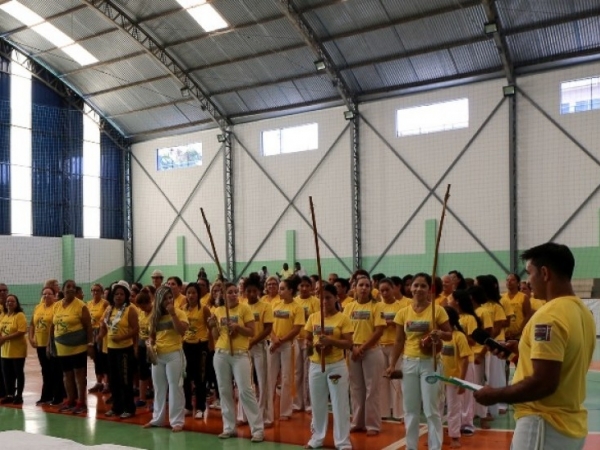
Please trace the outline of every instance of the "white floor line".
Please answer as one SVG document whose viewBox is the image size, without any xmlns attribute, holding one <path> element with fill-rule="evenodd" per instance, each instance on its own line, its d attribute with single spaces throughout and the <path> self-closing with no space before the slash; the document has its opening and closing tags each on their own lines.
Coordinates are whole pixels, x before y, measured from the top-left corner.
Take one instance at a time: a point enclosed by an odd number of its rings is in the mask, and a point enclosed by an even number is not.
<svg viewBox="0 0 600 450">
<path fill-rule="evenodd" d="M 396 450 L 406 446 L 406 437 L 402 439 L 393 443 L 382 449 L 383 450 Z M 424 436 L 422 435 L 426 434 L 428 429 L 426 425 L 421 425 L 419 431 L 419 437 Z"/>
</svg>

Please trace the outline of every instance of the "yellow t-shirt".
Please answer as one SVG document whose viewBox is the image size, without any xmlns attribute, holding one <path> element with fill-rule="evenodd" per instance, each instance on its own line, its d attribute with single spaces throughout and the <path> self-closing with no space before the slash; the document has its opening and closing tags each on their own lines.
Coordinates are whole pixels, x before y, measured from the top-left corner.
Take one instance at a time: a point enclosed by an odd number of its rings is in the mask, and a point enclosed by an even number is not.
<svg viewBox="0 0 600 450">
<path fill-rule="evenodd" d="M 356 300 L 352 297 L 348 296 L 341 302 L 342 311 L 344 310 L 346 306 Z"/>
<path fill-rule="evenodd" d="M 459 378 L 462 376 L 461 369 L 461 360 L 466 357 L 470 359 L 474 355 L 469 345 L 465 334 L 457 330 L 453 330 L 452 335 L 452 339 L 449 341 L 442 341 L 441 359 L 443 368 L 444 376 L 449 377 L 455 377 Z"/>
<path fill-rule="evenodd" d="M 396 301 L 394 303 L 388 304 L 384 302 L 381 303 L 381 315 L 384 320 L 387 323 L 380 341 L 380 345 L 387 345 L 394 344 L 396 335 L 396 329 L 394 319 L 397 313 L 401 308 L 400 302 Z"/>
<path fill-rule="evenodd" d="M 228 335 L 226 311 L 225 307 L 222 306 L 217 308 L 214 314 L 219 325 L 219 337 L 215 345 L 215 348 L 230 351 L 230 336 Z M 233 308 L 229 308 L 229 320 L 243 326 L 254 321 L 254 315 L 249 305 L 237 303 L 239 304 Z M 250 338 L 239 333 L 232 339 L 232 346 L 234 351 L 247 351 L 249 347 L 249 342 Z"/>
<path fill-rule="evenodd" d="M 17 332 L 21 332 L 25 333 L 21 336 L 17 338 L 5 341 L 1 348 L 1 358 L 26 358 L 27 354 L 27 340 L 26 342 L 27 321 L 23 312 L 8 314 L 3 315 L 0 321 L 0 336 L 7 336 Z"/>
<path fill-rule="evenodd" d="M 203 306 L 200 305 L 191 309 L 187 307 L 184 310 L 188 319 L 189 326 L 184 336 L 184 342 L 195 344 L 195 343 L 208 341 L 209 336 L 204 317 Z"/>
<path fill-rule="evenodd" d="M 382 316 L 382 303 L 371 301 L 362 304 L 357 301 L 351 303 L 345 308 L 343 313 L 350 318 L 353 328 L 353 343 L 356 345 L 361 345 L 368 341 L 375 331 L 375 328 L 379 326 L 383 327 L 387 326 L 385 320 Z M 377 341 L 374 345 L 378 345 Z"/>
<path fill-rule="evenodd" d="M 480 306 L 474 310 L 476 314 L 480 319 L 484 330 L 491 328 L 493 328 L 493 318 L 492 313 L 493 312 L 482 306 Z M 473 353 L 478 354 L 482 352 L 485 346 L 477 344 L 472 347 Z"/>
<path fill-rule="evenodd" d="M 113 323 L 119 313 L 120 308 L 112 308 L 107 323 L 107 347 L 111 349 L 124 349 L 132 346 L 134 342 L 132 338 L 117 342 L 113 341 L 113 338 L 119 336 L 123 336 L 131 332 L 129 318 L 130 311 L 137 315 L 136 310 L 132 305 L 129 305 L 124 308 L 120 318 L 116 323 Z"/>
<path fill-rule="evenodd" d="M 149 320 L 152 313 L 147 313 L 140 309 L 138 315 L 139 337 L 139 341 L 146 341 L 150 337 L 149 326 L 150 325 Z"/>
<path fill-rule="evenodd" d="M 306 299 L 302 299 L 299 295 L 293 299 L 304 311 L 305 315 L 305 322 L 310 315 L 316 312 L 320 312 L 320 301 L 317 297 L 311 296 Z M 300 339 L 306 339 L 306 333 L 304 329 L 302 329 L 297 337 Z"/>
<path fill-rule="evenodd" d="M 278 303 L 271 303 L 273 311 L 273 334 L 279 338 L 281 338 L 289 334 L 294 326 L 299 325 L 304 326 L 306 321 L 303 308 L 293 301 L 290 303 L 286 303 L 280 300 Z"/>
<path fill-rule="evenodd" d="M 47 307 L 44 302 L 43 304 L 38 304 L 34 310 L 33 316 L 34 336 L 36 343 L 38 347 L 46 347 L 48 343 L 51 324 L 52 326 L 53 309 L 54 305 Z"/>
<path fill-rule="evenodd" d="M 263 301 L 269 303 L 273 306 L 281 301 L 279 294 L 274 297 L 270 297 L 269 295 L 263 295 L 265 296 L 261 297 L 260 301 Z"/>
<path fill-rule="evenodd" d="M 106 309 L 109 305 L 108 301 L 104 299 L 100 299 L 97 303 L 93 299 L 86 304 L 90 313 L 91 318 L 92 328 L 96 329 L 99 328 Z"/>
<path fill-rule="evenodd" d="M 211 298 L 210 293 L 207 293 L 201 298 L 199 303 L 203 306 L 208 306 L 210 302 Z"/>
<path fill-rule="evenodd" d="M 183 338 L 175 329 L 172 318 L 169 314 L 161 316 L 156 333 L 156 350 L 159 355 L 181 350 Z M 185 312 L 177 308 L 174 308 L 175 313 L 180 322 L 189 323 Z"/>
<path fill-rule="evenodd" d="M 174 306 L 179 309 L 184 310 L 186 310 L 185 309 L 187 305 L 187 300 L 186 296 L 180 293 L 178 297 L 174 299 Z"/>
<path fill-rule="evenodd" d="M 482 307 L 488 310 L 492 314 L 492 318 L 493 322 L 505 321 L 507 317 L 503 307 L 499 304 L 493 301 L 489 301 L 482 305 Z M 505 335 L 504 328 L 502 327 L 499 334 L 494 339 L 498 341 L 505 341 Z"/>
<path fill-rule="evenodd" d="M 254 316 L 255 325 L 254 326 L 255 330 L 254 337 L 256 337 L 264 331 L 264 324 L 273 324 L 274 319 L 273 316 L 273 311 L 271 306 L 269 303 L 258 301 L 253 304 L 247 304 L 250 308 Z M 265 339 L 269 338 L 267 336 Z"/>
<path fill-rule="evenodd" d="M 418 313 L 415 311 L 412 305 L 402 309 L 398 312 L 394 320 L 396 324 L 403 327 L 405 332 L 405 336 L 404 355 L 409 357 L 420 358 L 431 358 L 431 356 L 421 352 L 420 342 L 432 329 L 432 316 L 431 303 L 424 310 Z M 449 321 L 448 316 L 444 308 L 435 307 L 435 322 L 438 327 Z"/>
<path fill-rule="evenodd" d="M 535 313 L 525 327 L 519 345 L 519 362 L 512 383 L 515 384 L 533 374 L 532 359 L 562 362 L 559 386 L 553 394 L 537 401 L 515 404 L 515 419 L 531 415 L 538 415 L 548 422 L 560 433 L 573 438 L 583 438 L 588 435 L 587 412 L 583 405 L 586 398 L 586 377 L 595 347 L 596 333 L 594 320 L 590 311 L 579 298 L 572 296 L 554 298 Z"/>
<path fill-rule="evenodd" d="M 442 304 L 446 305 L 446 303 L 448 296 L 444 295 L 445 294 L 440 294 L 436 299 L 436 304 L 437 306 L 441 306 Z"/>
<path fill-rule="evenodd" d="M 407 297 L 403 297 L 402 299 L 396 301 L 400 304 L 400 309 L 402 309 L 411 305 L 413 300 Z"/>
<path fill-rule="evenodd" d="M 530 302 L 532 311 L 534 311 L 534 312 L 538 310 L 548 302 L 545 300 L 538 299 L 533 297 L 530 297 Z"/>
<path fill-rule="evenodd" d="M 86 305 L 82 300 L 75 298 L 71 302 L 67 307 L 64 307 L 64 300 L 59 301 L 54 304 L 53 315 L 54 335 L 58 337 L 81 330 L 83 329 L 82 316 L 82 312 Z M 80 345 L 70 346 L 64 345 L 56 341 L 56 347 L 58 356 L 69 356 L 87 352 L 87 342 Z"/>
<path fill-rule="evenodd" d="M 501 302 L 506 311 L 509 311 L 506 306 L 509 305 L 513 313 L 507 330 L 509 334 L 519 337 L 521 333 L 524 321 L 523 308 L 523 304 L 525 297 L 523 293 L 519 291 L 511 299 L 508 292 L 503 295 Z M 507 312 L 507 316 L 512 315 Z"/>
<path fill-rule="evenodd" d="M 338 312 L 331 316 L 325 316 L 324 323 L 324 334 L 335 339 L 341 339 L 342 334 L 349 334 L 353 333 L 353 327 L 351 321 L 347 315 Z M 320 319 L 321 321 L 321 313 L 319 312 L 310 315 L 304 329 L 308 333 L 313 333 L 313 342 L 316 342 L 321 332 Z M 331 349 L 325 356 L 325 364 L 335 363 L 344 359 L 344 353 L 342 349 L 334 346 Z M 320 352 L 314 351 L 310 358 L 311 361 L 318 364 L 320 363 Z"/>
<path fill-rule="evenodd" d="M 477 329 L 478 326 L 475 317 L 470 314 L 463 313 L 459 315 L 459 323 L 463 329 L 467 336 L 471 336 L 473 332 Z M 474 353 L 472 352 L 469 358 L 469 362 L 474 362 Z M 472 348 L 476 348 L 476 344 L 472 347 Z"/>
</svg>

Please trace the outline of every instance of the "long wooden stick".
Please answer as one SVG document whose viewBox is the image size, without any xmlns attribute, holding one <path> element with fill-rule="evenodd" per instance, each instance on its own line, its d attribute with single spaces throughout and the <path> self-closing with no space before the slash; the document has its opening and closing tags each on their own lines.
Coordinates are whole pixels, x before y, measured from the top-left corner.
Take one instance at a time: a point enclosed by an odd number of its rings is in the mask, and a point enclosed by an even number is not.
<svg viewBox="0 0 600 450">
<path fill-rule="evenodd" d="M 312 219 L 312 225 L 315 244 L 316 253 L 317 271 L 320 284 L 319 295 L 321 316 L 320 319 L 320 325 L 321 335 L 325 335 L 325 310 L 323 290 L 323 281 L 321 267 L 320 253 L 316 221 L 313 201 L 311 196 L 309 196 L 309 200 Z M 321 369 L 323 374 L 325 371 L 325 356 L 324 349 L 322 346 L 320 351 Z"/>
<path fill-rule="evenodd" d="M 432 274 L 431 296 L 432 304 L 432 329 L 434 330 L 437 328 L 436 323 L 436 314 L 435 310 L 436 306 L 436 292 L 435 283 L 438 261 L 439 249 L 443 225 L 446 213 L 447 202 L 450 196 L 450 184 L 448 184 L 446 193 L 444 199 L 442 212 L 439 226 L 437 234 L 434 255 Z M 436 343 L 434 339 L 432 339 L 432 350 L 434 365 L 434 371 L 437 371 L 437 366 Z"/>
<path fill-rule="evenodd" d="M 224 279 L 223 275 L 223 271 L 220 263 L 214 242 L 211 231 L 210 226 L 206 218 L 203 208 L 200 208 L 203 219 L 209 238 L 212 249 L 213 254 L 216 265 L 219 272 L 219 277 L 222 281 Z M 226 314 L 226 318 L 228 325 L 230 318 L 230 311 L 227 299 L 224 294 L 224 302 Z M 233 343 L 230 335 L 227 332 L 229 341 L 230 353 L 233 357 Z"/>
</svg>

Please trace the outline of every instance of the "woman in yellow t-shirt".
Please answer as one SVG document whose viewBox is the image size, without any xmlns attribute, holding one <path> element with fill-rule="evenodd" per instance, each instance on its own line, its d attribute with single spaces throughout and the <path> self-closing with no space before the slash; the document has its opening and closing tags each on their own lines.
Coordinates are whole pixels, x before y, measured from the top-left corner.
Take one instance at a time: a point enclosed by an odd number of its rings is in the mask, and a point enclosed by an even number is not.
<svg viewBox="0 0 600 450">
<path fill-rule="evenodd" d="M 146 341 L 150 338 L 149 323 L 153 305 L 153 301 L 155 288 L 151 285 L 142 288 L 136 299 L 137 306 L 139 311 L 138 316 L 138 321 L 139 333 L 137 345 L 137 357 L 139 380 L 139 400 L 135 402 L 138 408 L 147 406 L 148 389 L 151 381 L 151 365 L 147 358 L 147 354 Z"/>
<path fill-rule="evenodd" d="M 54 290 L 50 287 L 45 287 L 42 291 L 42 296 L 43 302 L 37 305 L 34 310 L 29 329 L 29 340 L 30 344 L 36 351 L 41 368 L 42 378 L 42 387 L 41 396 L 36 405 L 48 404 L 57 405 L 62 403 L 65 394 L 62 379 L 62 374 L 58 361 L 47 354 L 46 349 L 49 341 L 50 329 L 52 322 L 54 304 L 56 300 Z"/>
<path fill-rule="evenodd" d="M 54 304 L 53 315 L 53 321 L 50 331 L 50 340 L 47 351 L 52 352 L 52 339 L 54 339 L 57 354 L 63 373 L 63 378 L 67 397 L 67 401 L 59 408 L 59 412 L 70 412 L 74 414 L 87 414 L 87 393 L 86 389 L 87 357 L 93 358 L 94 354 L 93 334 L 89 310 L 83 301 L 76 298 L 76 283 L 72 280 L 66 280 L 63 284 L 63 290 L 64 298 Z"/>
<path fill-rule="evenodd" d="M 135 415 L 136 406 L 134 399 L 134 375 L 136 366 L 135 353 L 139 328 L 138 323 L 138 316 L 136 307 L 130 304 L 130 289 L 128 283 L 124 281 L 120 281 L 111 287 L 111 298 L 108 302 L 113 304 L 107 308 L 101 327 L 100 336 L 107 335 L 108 357 L 108 378 L 113 401 L 111 409 L 104 414 L 108 417 L 118 416 L 122 419 L 128 419 Z"/>
<path fill-rule="evenodd" d="M 150 345 L 155 346 L 157 357 L 157 363 L 152 366 L 152 378 L 155 390 L 153 415 L 151 420 L 143 426 L 147 428 L 165 426 L 168 408 L 168 418 L 173 432 L 182 432 L 185 418 L 184 414 L 185 400 L 183 390 L 183 381 L 185 358 L 182 348 L 183 337 L 188 329 L 188 320 L 185 312 L 175 307 L 172 291 L 168 286 L 162 286 L 157 289 L 150 324 Z M 168 406 L 166 401 L 167 391 L 169 396 Z"/>
<path fill-rule="evenodd" d="M 27 329 L 27 322 L 17 296 L 13 294 L 9 294 L 6 299 L 5 305 L 6 311 L 0 322 L 0 340 L 2 372 L 7 396 L 0 401 L 0 404 L 12 404 L 19 405 L 23 404 L 23 392 L 25 380 L 24 367 L 25 361 L 27 354 L 27 342 L 25 337 Z"/>
<path fill-rule="evenodd" d="M 402 385 L 404 396 L 404 405 L 407 448 L 414 449 L 418 448 L 420 412 L 422 404 L 428 427 L 428 450 L 441 450 L 443 433 L 442 424 L 438 402 L 440 391 L 439 383 L 431 385 L 426 382 L 425 378 L 434 372 L 434 363 L 431 349 L 423 343 L 430 339 L 438 343 L 436 347 L 441 350 L 439 339 L 451 339 L 452 332 L 445 309 L 439 307 L 435 307 L 435 317 L 432 317 L 431 285 L 432 281 L 430 275 L 423 273 L 414 274 L 411 288 L 412 296 L 412 304 L 398 312 L 394 320 L 397 325 L 396 330 L 396 339 L 390 365 L 386 371 L 388 375 L 394 371 L 397 359 L 403 354 L 403 374 Z M 433 320 L 436 328 L 433 331 Z"/>
<path fill-rule="evenodd" d="M 213 362 L 215 353 L 214 342 L 210 333 L 209 334 L 209 350 L 206 369 L 207 387 L 215 392 L 213 402 L 209 405 L 209 409 L 221 409 L 219 391 Z M 206 300 L 204 301 L 205 296 L 201 298 L 200 303 L 207 306 L 212 315 L 218 306 L 222 304 L 223 296 L 223 286 L 222 282 L 218 281 L 211 286 Z M 203 279 L 199 279 L 198 282 L 202 292 L 203 288 L 203 283 L 207 285 L 208 281 Z"/>
<path fill-rule="evenodd" d="M 328 426 L 328 398 L 330 399 L 333 413 L 334 441 L 335 449 L 351 449 L 352 445 L 350 441 L 350 410 L 348 394 L 349 386 L 349 377 L 348 370 L 344 357 L 344 350 L 351 351 L 352 345 L 353 326 L 348 316 L 336 310 L 337 296 L 337 289 L 332 285 L 328 284 L 323 287 L 323 295 L 325 311 L 324 329 L 321 333 L 321 311 L 317 312 L 310 315 L 305 327 L 306 335 L 310 357 L 309 379 L 309 390 L 311 398 L 312 412 L 311 429 L 312 435 L 305 448 L 319 448 L 323 446 Z M 321 352 L 325 360 L 325 371 L 321 372 Z"/>
<path fill-rule="evenodd" d="M 470 382 L 476 383 L 475 368 L 475 353 L 480 354 L 485 348 L 477 344 L 471 336 L 476 329 L 483 329 L 483 323 L 476 313 L 474 309 L 471 297 L 467 290 L 455 290 L 448 298 L 448 305 L 454 309 L 459 315 L 459 322 L 467 337 L 467 340 L 472 352 L 464 379 Z M 469 390 L 461 394 L 462 406 L 462 412 L 461 433 L 467 436 L 473 436 L 475 429 L 473 422 L 474 414 L 474 405 L 473 392 Z"/>
<path fill-rule="evenodd" d="M 305 324 L 305 317 L 304 310 L 293 300 L 296 292 L 296 281 L 292 279 L 282 281 L 279 285 L 279 295 L 280 301 L 271 304 L 273 311 L 273 327 L 271 335 L 271 345 L 269 351 L 269 386 L 270 400 L 275 393 L 278 375 L 281 374 L 280 407 L 280 421 L 290 420 L 292 413 L 292 407 L 293 357 L 293 342 Z"/>
<path fill-rule="evenodd" d="M 273 306 L 281 300 L 279 294 L 279 282 L 278 278 L 274 276 L 271 276 L 267 278 L 265 285 L 265 294 L 261 299 L 261 301 L 265 301 L 269 303 Z"/>
<path fill-rule="evenodd" d="M 197 283 L 190 283 L 185 289 L 186 303 L 184 310 L 187 316 L 189 326 L 184 336 L 183 348 L 186 359 L 186 374 L 184 379 L 185 413 L 191 415 L 193 410 L 192 397 L 195 396 L 196 419 L 203 419 L 206 408 L 206 363 L 208 358 L 209 344 L 208 346 L 209 337 L 207 321 L 211 314 L 209 308 L 200 304 L 200 288 Z M 192 381 L 194 385 L 194 391 L 192 394 Z"/>
<path fill-rule="evenodd" d="M 252 437 L 252 442 L 262 442 L 264 438 L 264 427 L 262 414 L 259 408 L 251 383 L 252 373 L 248 353 L 250 338 L 254 336 L 255 319 L 250 306 L 239 303 L 238 289 L 234 283 L 225 283 L 225 300 L 229 308 L 229 321 L 225 306 L 219 306 L 211 317 L 208 322 L 215 344 L 215 355 L 214 362 L 221 398 L 221 406 L 223 425 L 223 430 L 219 437 L 223 439 L 236 436 L 236 412 L 233 394 L 233 380 L 237 385 L 240 401 L 247 417 Z"/>
<path fill-rule="evenodd" d="M 395 298 L 394 284 L 390 278 L 385 278 L 379 281 L 379 289 L 382 300 L 381 306 L 382 310 L 381 314 L 387 324 L 380 340 L 380 344 L 384 358 L 384 368 L 388 368 L 396 335 L 396 327 L 394 319 L 398 311 L 404 307 L 408 306 L 409 300 L 399 301 Z M 399 421 L 403 421 L 404 416 L 401 383 L 399 379 L 384 379 L 381 382 L 381 417 Z M 400 358 L 396 364 L 397 371 L 402 369 Z"/>
<path fill-rule="evenodd" d="M 88 309 L 91 317 L 93 331 L 95 348 L 94 357 L 94 369 L 96 377 L 96 384 L 87 391 L 90 393 L 102 393 L 105 388 L 108 393 L 108 379 L 107 381 L 108 365 L 107 354 L 102 351 L 102 340 L 98 338 L 101 322 L 105 312 L 109 304 L 107 300 L 102 297 L 104 290 L 101 284 L 95 282 L 91 287 L 92 298 L 87 304 Z"/>
<path fill-rule="evenodd" d="M 441 357 L 444 374 L 445 377 L 453 377 L 462 379 L 466 379 L 467 372 L 469 364 L 469 360 L 473 353 L 468 343 L 466 334 L 459 321 L 459 313 L 453 308 L 447 305 L 444 309 L 448 315 L 452 333 L 450 340 L 444 340 L 441 352 Z M 462 402 L 465 392 L 465 388 L 447 384 L 445 387 L 445 394 L 447 406 L 447 414 L 448 434 L 451 439 L 450 448 L 456 448 L 461 446 L 460 442 L 462 417 Z"/>
<path fill-rule="evenodd" d="M 351 395 L 353 412 L 351 427 L 351 431 L 366 431 L 368 436 L 375 436 L 381 431 L 380 390 L 382 382 L 382 373 L 384 369 L 384 358 L 379 342 L 386 325 L 383 315 L 382 303 L 375 300 L 372 296 L 372 286 L 369 276 L 358 275 L 355 290 L 356 300 L 345 307 L 344 314 L 350 318 L 353 328 L 353 344 L 349 364 Z"/>
<path fill-rule="evenodd" d="M 292 407 L 294 411 L 311 410 L 308 386 L 308 377 L 309 363 L 306 344 L 306 334 L 302 329 L 294 343 L 294 349 L 295 359 L 294 364 L 295 394 Z M 294 301 L 304 310 L 305 320 L 312 314 L 320 310 L 320 300 L 312 295 L 312 286 L 311 279 L 307 276 L 300 277 L 299 288 L 299 295 L 295 297 Z"/>
</svg>

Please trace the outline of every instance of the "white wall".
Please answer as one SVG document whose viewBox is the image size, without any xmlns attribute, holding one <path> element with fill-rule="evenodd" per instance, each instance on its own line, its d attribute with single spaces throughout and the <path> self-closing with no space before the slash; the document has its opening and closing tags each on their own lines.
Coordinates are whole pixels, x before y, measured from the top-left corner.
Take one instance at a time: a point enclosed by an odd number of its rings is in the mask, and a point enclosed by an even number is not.
<svg viewBox="0 0 600 450">
<path fill-rule="evenodd" d="M 2 281 L 10 285 L 42 284 L 47 278 L 61 278 L 62 272 L 62 238 L 0 236 L 0 271 Z"/>
<path fill-rule="evenodd" d="M 88 282 L 97 280 L 108 275 L 124 266 L 124 243 L 120 240 L 92 239 L 75 239 L 75 280 L 78 282 Z"/>
</svg>

